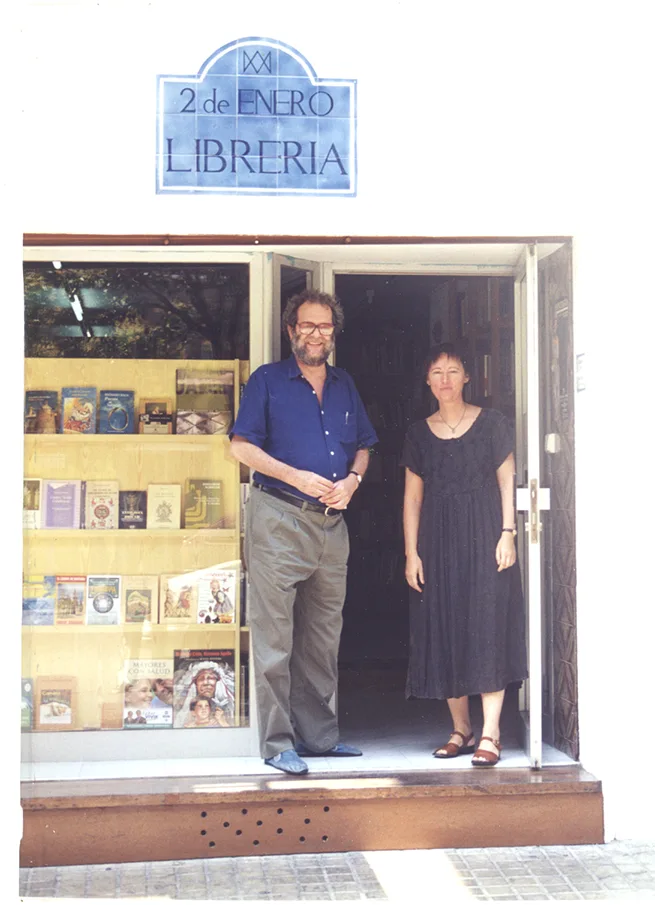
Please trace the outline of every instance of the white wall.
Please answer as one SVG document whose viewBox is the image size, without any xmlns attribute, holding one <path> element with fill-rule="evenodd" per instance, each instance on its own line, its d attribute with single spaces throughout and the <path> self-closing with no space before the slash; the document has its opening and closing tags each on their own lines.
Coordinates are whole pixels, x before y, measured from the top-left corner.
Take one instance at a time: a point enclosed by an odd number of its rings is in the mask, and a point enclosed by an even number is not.
<svg viewBox="0 0 655 905">
<path fill-rule="evenodd" d="M 26 9 L 19 84 L 23 93 L 19 219 L 25 232 L 379 235 L 574 235 L 576 352 L 585 354 L 586 389 L 576 395 L 578 595 L 581 757 L 584 766 L 604 781 L 608 838 L 655 837 L 651 792 L 639 781 L 653 735 L 650 708 L 653 625 L 653 490 L 652 397 L 653 282 L 649 272 L 652 246 L 652 69 L 641 2 L 597 10 L 585 4 L 362 2 L 206 3 L 34 3 Z M 299 49 L 322 77 L 357 78 L 359 191 L 355 199 L 155 195 L 154 191 L 156 74 L 192 74 L 219 45 L 254 34 L 277 38 Z M 18 343 L 3 362 L 13 375 L 22 371 Z"/>
</svg>

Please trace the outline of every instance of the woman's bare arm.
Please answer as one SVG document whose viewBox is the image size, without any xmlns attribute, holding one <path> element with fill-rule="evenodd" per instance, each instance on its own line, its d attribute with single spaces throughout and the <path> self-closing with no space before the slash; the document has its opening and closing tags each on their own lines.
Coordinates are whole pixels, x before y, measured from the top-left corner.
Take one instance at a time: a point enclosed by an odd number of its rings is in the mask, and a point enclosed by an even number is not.
<svg viewBox="0 0 655 905">
<path fill-rule="evenodd" d="M 405 577 L 409 585 L 417 591 L 421 591 L 424 580 L 423 564 L 418 554 L 418 531 L 424 491 L 424 483 L 422 479 L 408 468 L 405 468 L 405 485 L 403 515 L 403 522 L 405 543 L 406 565 Z"/>
</svg>

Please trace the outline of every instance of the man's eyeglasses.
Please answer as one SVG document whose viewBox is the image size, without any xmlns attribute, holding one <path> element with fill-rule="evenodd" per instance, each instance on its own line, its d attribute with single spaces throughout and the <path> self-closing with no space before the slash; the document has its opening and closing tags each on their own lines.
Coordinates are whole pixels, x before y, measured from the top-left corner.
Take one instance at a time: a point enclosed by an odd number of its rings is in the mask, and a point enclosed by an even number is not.
<svg viewBox="0 0 655 905">
<path fill-rule="evenodd" d="M 296 324 L 296 326 L 299 333 L 304 336 L 309 336 L 313 334 L 315 330 L 318 330 L 320 335 L 326 337 L 332 336 L 335 328 L 333 324 L 326 323 L 316 324 L 309 322 L 304 322 Z"/>
</svg>

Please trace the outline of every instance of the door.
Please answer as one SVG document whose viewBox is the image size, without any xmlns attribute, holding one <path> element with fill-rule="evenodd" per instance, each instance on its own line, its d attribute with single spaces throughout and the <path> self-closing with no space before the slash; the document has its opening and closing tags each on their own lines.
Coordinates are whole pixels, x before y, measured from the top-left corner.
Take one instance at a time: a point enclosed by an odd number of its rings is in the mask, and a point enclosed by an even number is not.
<svg viewBox="0 0 655 905">
<path fill-rule="evenodd" d="M 540 393 L 538 259 L 536 243 L 526 246 L 517 265 L 515 277 L 516 416 L 516 450 L 518 531 L 517 546 L 522 573 L 526 605 L 529 677 L 521 691 L 520 706 L 525 728 L 525 749 L 533 768 L 538 769 L 542 763 L 542 702 L 544 654 L 542 602 L 543 558 L 543 512 L 549 508 L 549 489 L 542 487 L 541 466 L 541 397 Z"/>
<path fill-rule="evenodd" d="M 270 356 L 268 360 L 276 361 L 290 353 L 287 337 L 281 327 L 281 319 L 284 308 L 289 298 L 307 288 L 320 289 L 321 273 L 321 266 L 318 262 L 310 261 L 294 257 L 272 253 L 271 258 L 271 273 L 272 321 L 273 327 L 270 339 Z"/>
</svg>

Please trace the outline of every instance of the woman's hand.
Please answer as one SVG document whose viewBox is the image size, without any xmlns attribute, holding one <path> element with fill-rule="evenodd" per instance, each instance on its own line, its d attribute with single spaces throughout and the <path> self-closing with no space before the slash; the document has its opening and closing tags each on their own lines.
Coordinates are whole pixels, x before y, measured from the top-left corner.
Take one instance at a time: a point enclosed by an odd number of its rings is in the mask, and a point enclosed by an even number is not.
<svg viewBox="0 0 655 905">
<path fill-rule="evenodd" d="M 406 555 L 406 561 L 405 576 L 408 583 L 413 589 L 419 592 L 423 591 L 424 578 L 423 565 L 421 560 L 417 553 Z"/>
<path fill-rule="evenodd" d="M 516 550 L 513 535 L 509 532 L 503 532 L 498 542 L 496 549 L 496 561 L 498 565 L 498 572 L 511 567 L 516 562 Z"/>
</svg>

